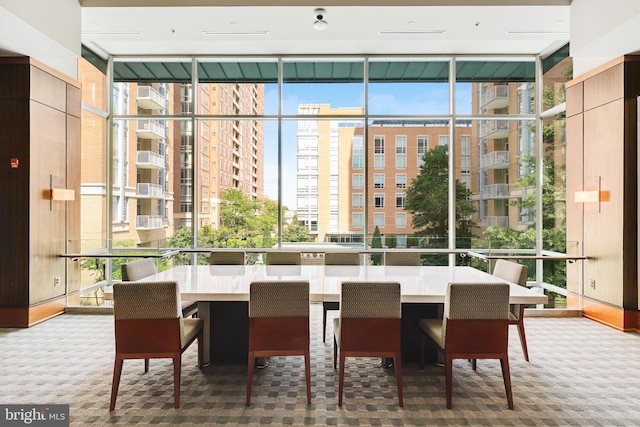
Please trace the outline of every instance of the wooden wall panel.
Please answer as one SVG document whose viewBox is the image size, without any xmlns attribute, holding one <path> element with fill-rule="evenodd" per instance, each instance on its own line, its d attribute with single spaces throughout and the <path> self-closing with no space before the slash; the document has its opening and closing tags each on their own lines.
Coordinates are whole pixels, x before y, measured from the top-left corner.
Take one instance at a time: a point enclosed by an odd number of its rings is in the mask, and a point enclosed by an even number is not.
<svg viewBox="0 0 640 427">
<path fill-rule="evenodd" d="M 584 112 L 584 178 L 587 183 L 601 178 L 602 191 L 609 191 L 609 201 L 600 203 L 599 212 L 595 203 L 585 204 L 584 225 L 584 247 L 585 255 L 596 258 L 596 261 L 584 262 L 584 291 L 586 296 L 617 306 L 622 306 L 623 284 L 623 262 L 624 174 L 624 133 L 622 117 L 624 116 L 624 103 L 623 98 Z M 595 280 L 595 289 L 589 286 L 591 280 Z M 585 81 L 585 92 L 587 86 Z"/>
<path fill-rule="evenodd" d="M 566 118 L 566 133 L 567 137 L 566 152 L 566 192 L 567 208 L 566 212 L 567 254 L 579 256 L 584 255 L 583 240 L 583 228 L 584 204 L 575 202 L 575 192 L 583 190 L 583 114 L 578 114 Z M 586 261 L 567 263 L 567 290 L 582 294 L 582 269 Z M 579 99 L 583 99 L 580 94 Z M 579 89 L 583 88 L 580 84 Z"/>
<path fill-rule="evenodd" d="M 67 108 L 67 87 L 66 83 L 49 73 L 39 68 L 33 66 L 30 68 L 31 78 L 30 82 L 31 86 L 31 99 L 40 103 L 51 107 L 59 111 L 66 112 Z"/>
<path fill-rule="evenodd" d="M 3 90 L 0 90 L 0 99 L 25 100 L 29 98 L 29 66 L 27 63 L 21 64 L 6 64 L 8 58 L 4 58 L 0 57 L 0 86 Z"/>
<path fill-rule="evenodd" d="M 577 83 L 567 83 L 566 88 L 566 116 L 571 117 L 577 114 L 581 114 L 584 110 L 583 101 L 583 85 L 582 81 Z M 580 143 L 582 142 L 580 139 Z"/>
<path fill-rule="evenodd" d="M 66 188 L 75 190 L 75 201 L 66 203 L 66 210 L 67 214 L 66 221 L 66 252 L 71 253 L 79 253 L 81 249 L 80 241 L 81 237 L 81 197 L 80 193 L 81 177 L 81 122 L 80 118 L 71 115 L 67 115 L 67 148 L 66 155 L 67 175 Z M 69 259 L 66 262 L 66 273 L 67 292 L 73 292 L 79 290 L 81 285 L 81 281 L 80 262 L 75 262 Z"/>
<path fill-rule="evenodd" d="M 26 307 L 28 303 L 29 227 L 28 213 L 29 207 L 29 156 L 30 152 L 29 139 L 29 116 L 28 103 L 11 100 L 0 100 L 0 207 L 0 230 L 2 238 L 0 238 L 0 294 L 0 306 L 21 306 Z M 11 168 L 11 159 L 18 159 L 18 168 Z M 0 79 L 0 93 L 4 93 L 4 83 L 10 83 Z"/>
<path fill-rule="evenodd" d="M 618 64 L 609 69 L 603 71 L 584 81 L 584 110 L 587 111 L 624 97 L 624 64 Z M 616 121 L 621 122 L 622 116 L 618 116 Z"/>
<path fill-rule="evenodd" d="M 50 201 L 42 194 L 49 189 L 51 181 L 54 188 L 66 188 L 66 113 L 31 100 L 30 128 L 31 132 L 31 182 L 29 220 L 30 218 L 30 305 L 64 294 L 64 282 L 54 288 L 54 277 L 59 277 L 61 281 L 65 279 L 65 261 L 58 256 L 65 251 L 66 201 Z M 66 88 L 62 93 L 66 96 Z"/>
</svg>

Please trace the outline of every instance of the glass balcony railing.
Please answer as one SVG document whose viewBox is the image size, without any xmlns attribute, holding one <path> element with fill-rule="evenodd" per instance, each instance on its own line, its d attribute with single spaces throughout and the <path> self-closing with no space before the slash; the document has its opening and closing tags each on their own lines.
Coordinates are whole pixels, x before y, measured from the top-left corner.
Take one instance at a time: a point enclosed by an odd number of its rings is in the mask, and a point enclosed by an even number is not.
<svg viewBox="0 0 640 427">
<path fill-rule="evenodd" d="M 145 139 L 150 139 L 155 140 L 162 139 L 166 138 L 166 130 L 164 125 L 159 122 L 155 120 L 138 120 L 137 122 L 136 131 L 138 138 Z"/>
<path fill-rule="evenodd" d="M 167 108 L 167 98 L 154 88 L 151 86 L 137 86 L 137 95 L 136 100 L 139 107 L 144 109 L 151 110 L 159 110 Z"/>
<path fill-rule="evenodd" d="M 151 151 L 138 151 L 136 158 L 136 167 L 143 169 L 154 169 L 158 170 L 160 169 L 164 169 L 165 165 L 165 161 L 164 156 Z"/>
<path fill-rule="evenodd" d="M 479 137 L 485 139 L 501 139 L 509 137 L 509 120 L 492 120 L 490 121 L 484 121 L 480 123 L 479 130 Z"/>
<path fill-rule="evenodd" d="M 136 218 L 136 228 L 139 230 L 147 230 L 158 229 L 163 228 L 163 221 L 161 215 L 138 215 Z"/>
<path fill-rule="evenodd" d="M 488 198 L 509 198 L 509 184 L 493 184 L 491 185 L 486 185 L 481 188 L 481 197 Z"/>
<path fill-rule="evenodd" d="M 492 88 L 486 92 L 481 94 L 479 98 L 479 107 L 482 109 L 488 109 L 492 110 L 497 109 L 502 109 L 507 107 L 509 102 L 509 87 L 506 85 L 497 85 Z"/>
<path fill-rule="evenodd" d="M 495 151 L 486 154 L 480 157 L 480 168 L 489 169 L 499 169 L 508 168 L 509 164 L 509 151 Z"/>
<path fill-rule="evenodd" d="M 156 184 L 144 183 L 137 183 L 137 198 L 153 198 L 160 199 L 164 197 L 164 191 L 162 186 Z"/>
</svg>

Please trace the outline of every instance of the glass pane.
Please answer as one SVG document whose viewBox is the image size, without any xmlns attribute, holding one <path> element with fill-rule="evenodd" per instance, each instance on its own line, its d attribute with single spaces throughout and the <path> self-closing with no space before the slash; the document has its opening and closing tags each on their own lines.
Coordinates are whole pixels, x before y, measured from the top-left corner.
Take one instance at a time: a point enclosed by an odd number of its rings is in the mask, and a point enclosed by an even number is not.
<svg viewBox="0 0 640 427">
<path fill-rule="evenodd" d="M 248 59 L 245 61 L 230 61 L 200 60 L 198 64 L 198 76 L 200 84 L 198 95 L 199 99 L 197 113 L 204 115 L 240 115 L 249 116 L 269 114 L 278 114 L 277 67 L 277 61 L 257 61 Z"/>
<path fill-rule="evenodd" d="M 191 81 L 191 59 L 177 59 L 173 60 L 155 59 L 142 62 L 128 61 L 126 63 L 114 61 L 114 70 L 113 113 L 117 115 L 177 115 L 193 113 L 193 95 Z"/>
<path fill-rule="evenodd" d="M 420 115 L 449 114 L 449 61 L 441 61 L 423 62 L 419 61 L 370 61 L 369 68 L 368 104 L 370 115 Z"/>
<path fill-rule="evenodd" d="M 295 211 L 297 215 L 292 222 L 283 225 L 283 243 L 303 242 L 316 243 L 362 243 L 363 224 L 361 215 L 364 211 L 363 167 L 361 162 L 357 162 L 354 168 L 353 153 L 362 158 L 362 146 L 363 124 L 361 120 L 345 119 L 324 119 L 310 116 L 309 120 L 285 121 L 283 128 L 283 170 L 282 183 L 283 205 Z"/>
<path fill-rule="evenodd" d="M 347 116 L 358 115 L 363 115 L 363 95 L 364 91 L 363 74 L 363 62 L 347 60 L 343 61 L 333 60 L 318 61 L 292 61 L 283 63 L 284 72 L 283 99 L 283 114 L 288 115 L 304 114 L 317 115 L 343 115 Z"/>
<path fill-rule="evenodd" d="M 485 61 L 480 60 L 459 60 L 456 64 L 457 81 L 456 90 L 456 110 L 457 114 L 492 115 L 530 115 L 535 113 L 535 66 L 534 62 L 510 61 Z"/>
<path fill-rule="evenodd" d="M 503 120 L 472 120 L 470 124 L 471 137 L 468 142 L 469 160 L 460 159 L 461 168 L 468 163 L 470 167 L 470 175 L 467 179 L 474 207 L 471 213 L 473 238 L 472 248 L 498 249 L 503 248 L 512 250 L 523 249 L 535 249 L 535 214 L 536 198 L 535 189 L 535 153 L 534 149 L 535 131 L 533 121 Z M 467 150 L 461 150 L 461 154 Z"/>
</svg>

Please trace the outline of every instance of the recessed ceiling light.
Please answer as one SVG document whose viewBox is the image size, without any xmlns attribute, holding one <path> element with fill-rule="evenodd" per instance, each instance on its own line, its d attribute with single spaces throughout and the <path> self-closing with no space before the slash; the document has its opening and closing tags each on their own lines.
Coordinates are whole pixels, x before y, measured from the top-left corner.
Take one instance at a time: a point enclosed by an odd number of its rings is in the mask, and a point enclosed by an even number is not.
<svg viewBox="0 0 640 427">
<path fill-rule="evenodd" d="M 212 31 L 203 31 L 201 34 L 211 36 L 265 36 L 270 35 L 270 31 L 264 30 L 265 31 L 242 32 L 234 32 Z"/>
<path fill-rule="evenodd" d="M 569 32 L 565 31 L 554 31 L 534 30 L 510 30 L 512 31 L 507 31 L 508 34 L 569 34 Z"/>
<path fill-rule="evenodd" d="M 446 30 L 399 30 L 397 31 L 379 31 L 380 36 L 381 35 L 397 35 L 410 34 L 414 35 L 419 34 L 442 34 L 446 32 Z"/>
</svg>

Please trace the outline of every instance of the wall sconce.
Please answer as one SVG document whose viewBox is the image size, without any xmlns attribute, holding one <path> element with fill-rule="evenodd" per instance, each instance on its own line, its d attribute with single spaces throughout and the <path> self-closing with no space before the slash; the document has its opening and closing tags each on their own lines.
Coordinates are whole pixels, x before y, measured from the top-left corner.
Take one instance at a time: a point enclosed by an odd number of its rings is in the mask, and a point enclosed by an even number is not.
<svg viewBox="0 0 640 427">
<path fill-rule="evenodd" d="M 597 203 L 597 211 L 599 214 L 601 202 L 609 201 L 610 191 L 601 191 L 601 176 L 597 177 L 585 178 L 584 187 L 584 191 L 576 191 L 574 194 L 574 199 L 576 203 L 587 203 L 585 204 Z"/>
<path fill-rule="evenodd" d="M 75 189 L 57 188 L 53 188 L 53 183 L 52 175 L 50 175 L 50 188 L 43 191 L 43 199 L 46 199 L 50 201 L 50 210 L 52 210 L 53 201 L 75 201 Z"/>
</svg>

